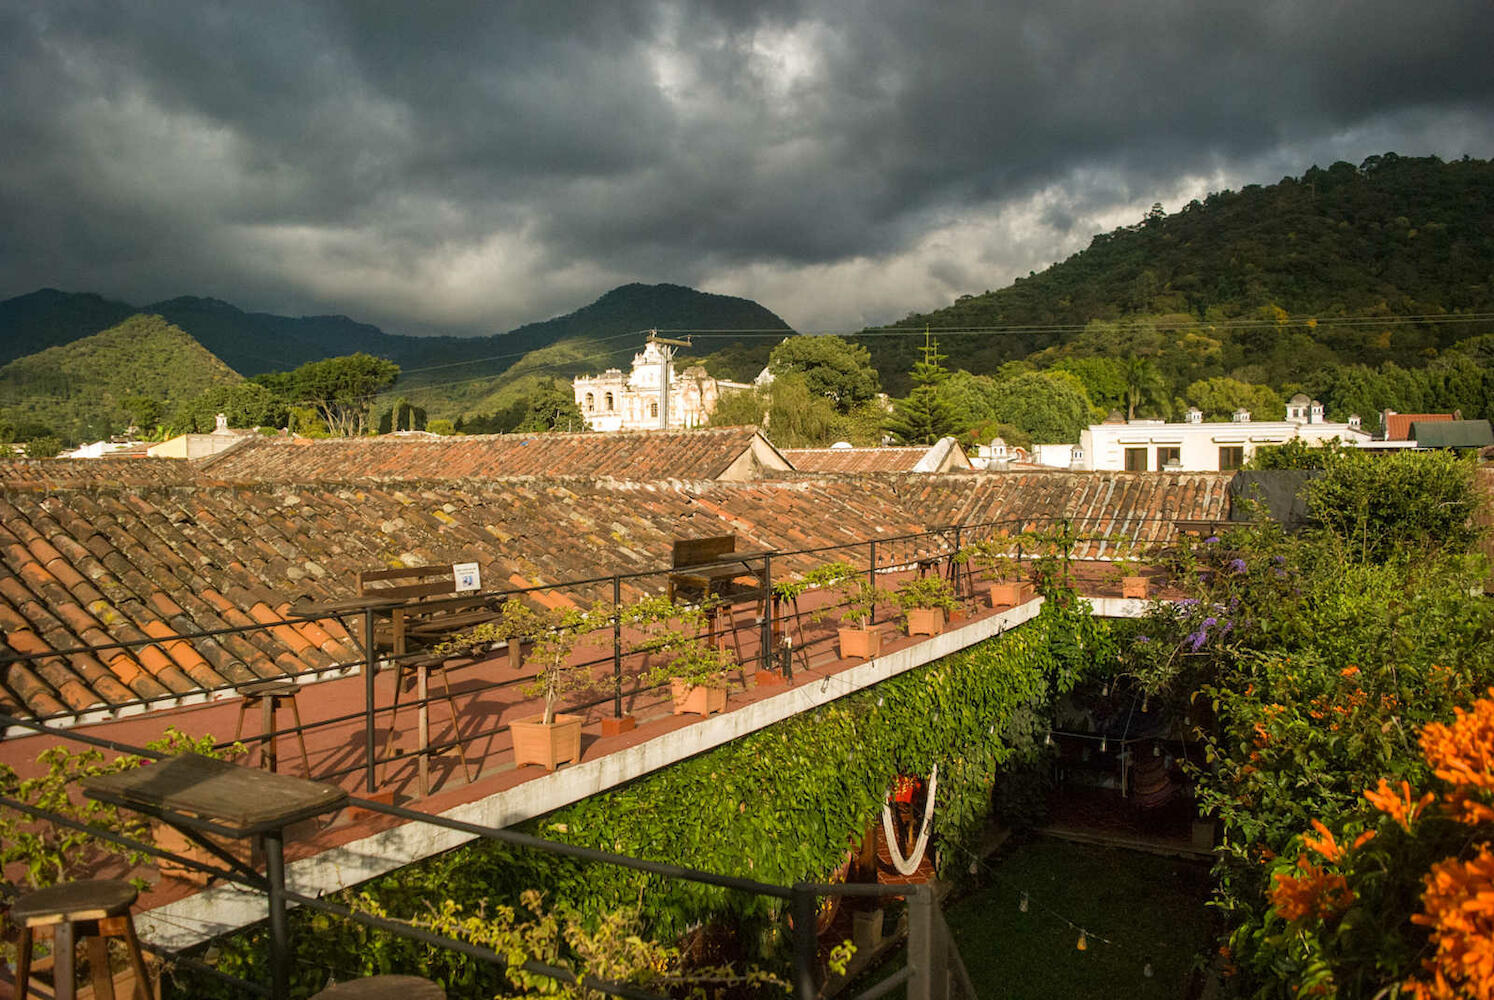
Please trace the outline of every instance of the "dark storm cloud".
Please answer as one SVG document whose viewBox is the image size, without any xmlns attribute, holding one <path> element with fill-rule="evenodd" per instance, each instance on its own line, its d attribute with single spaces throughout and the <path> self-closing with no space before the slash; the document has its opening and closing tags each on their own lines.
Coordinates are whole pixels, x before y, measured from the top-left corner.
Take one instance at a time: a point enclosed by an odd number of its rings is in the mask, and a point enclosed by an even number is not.
<svg viewBox="0 0 1494 1000">
<path fill-rule="evenodd" d="M 986 288 L 1068 253 L 1119 212 L 1216 183 L 1270 182 L 1320 160 L 1384 152 L 1490 155 L 1494 141 L 1493 8 L 1469 2 L 1263 3 L 877 3 L 479 4 L 461 3 L 23 3 L 0 0 L 0 122 L 8 149 L 0 161 L 0 296 L 51 284 L 144 299 L 186 292 L 217 295 L 257 308 L 339 310 L 404 329 L 490 330 L 576 306 L 620 280 L 671 280 L 758 295 L 793 320 L 829 321 L 937 305 L 947 293 Z"/>
</svg>

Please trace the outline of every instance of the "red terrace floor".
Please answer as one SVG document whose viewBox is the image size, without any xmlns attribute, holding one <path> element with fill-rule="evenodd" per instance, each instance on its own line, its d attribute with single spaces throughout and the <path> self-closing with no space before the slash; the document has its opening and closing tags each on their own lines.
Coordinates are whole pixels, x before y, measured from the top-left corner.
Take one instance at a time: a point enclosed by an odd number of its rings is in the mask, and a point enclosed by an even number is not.
<svg viewBox="0 0 1494 1000">
<path fill-rule="evenodd" d="M 377 787 L 398 803 L 435 814 L 521 785 L 546 773 L 536 764 L 515 768 L 507 731 L 468 742 L 467 763 L 481 774 L 469 783 L 453 750 L 431 760 L 431 795 L 419 797 L 415 757 L 406 756 L 379 768 Z M 522 699 L 516 686 L 473 692 L 483 682 L 526 678 L 501 658 L 450 667 L 453 692 L 464 733 L 485 730 L 537 711 L 537 702 Z M 231 737 L 239 711 L 238 699 L 160 712 L 78 728 L 89 735 L 139 746 L 156 739 L 172 725 L 193 736 Z M 625 696 L 624 708 L 637 719 L 637 728 L 620 736 L 602 736 L 601 720 L 611 714 L 611 701 L 588 712 L 582 740 L 582 761 L 589 761 L 699 722 L 699 716 L 673 716 L 666 692 L 642 691 Z M 313 778 L 349 768 L 356 769 L 333 780 L 355 795 L 364 795 L 364 726 L 361 714 L 357 718 L 312 729 L 306 737 Z M 308 857 L 400 824 L 390 817 L 345 810 L 329 819 L 289 831 L 286 848 L 287 861 Z M 311 725 L 364 709 L 363 678 L 352 676 L 304 686 L 298 700 L 304 724 Z M 795 685 L 809 684 L 854 667 L 865 661 L 839 659 L 832 638 L 836 622 L 810 623 L 805 606 L 804 638 L 813 644 L 809 670 L 797 654 L 794 659 Z M 49 735 L 0 740 L 0 759 L 25 775 L 37 771 L 36 754 L 59 740 Z M 147 870 L 139 873 L 152 883 L 139 906 L 144 911 L 193 894 L 197 886 Z M 731 677 L 729 713 L 781 692 L 781 687 L 759 687 L 753 665 Z M 1103 583 L 1104 567 L 1080 565 L 1073 574 L 1082 591 L 1092 596 L 1118 596 L 1118 585 Z M 453 738 L 446 702 L 438 698 L 430 706 L 431 741 L 436 744 Z M 416 746 L 417 711 L 401 707 L 396 744 L 410 750 Z M 302 774 L 299 744 L 283 736 L 278 747 L 282 773 Z M 883 653 L 914 645 L 914 641 L 887 624 Z M 378 677 L 377 703 L 388 706 L 393 691 L 392 672 Z M 756 656 L 755 628 L 743 628 L 743 654 Z M 887 864 L 888 882 L 928 879 L 933 872 L 926 863 L 913 880 L 897 876 Z M 973 620 L 992 616 L 982 592 Z M 258 732 L 259 720 L 254 712 L 246 720 L 246 737 Z M 380 717 L 377 746 L 383 752 L 387 716 Z M 430 694 L 440 696 L 438 683 Z"/>
</svg>

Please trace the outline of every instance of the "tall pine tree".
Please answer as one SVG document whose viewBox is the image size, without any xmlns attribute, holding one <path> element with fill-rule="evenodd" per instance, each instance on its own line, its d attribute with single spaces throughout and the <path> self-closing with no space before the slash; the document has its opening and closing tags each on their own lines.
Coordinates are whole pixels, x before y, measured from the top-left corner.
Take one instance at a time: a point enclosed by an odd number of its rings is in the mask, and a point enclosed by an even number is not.
<svg viewBox="0 0 1494 1000">
<path fill-rule="evenodd" d="M 894 412 L 887 424 L 887 429 L 900 443 L 931 445 L 943 437 L 953 434 L 956 429 L 956 420 L 950 405 L 938 395 L 938 386 L 950 373 L 941 365 L 946 356 L 939 353 L 937 339 L 932 339 L 926 327 L 921 360 L 915 362 L 910 373 L 914 386 L 908 397 L 895 403 Z"/>
</svg>

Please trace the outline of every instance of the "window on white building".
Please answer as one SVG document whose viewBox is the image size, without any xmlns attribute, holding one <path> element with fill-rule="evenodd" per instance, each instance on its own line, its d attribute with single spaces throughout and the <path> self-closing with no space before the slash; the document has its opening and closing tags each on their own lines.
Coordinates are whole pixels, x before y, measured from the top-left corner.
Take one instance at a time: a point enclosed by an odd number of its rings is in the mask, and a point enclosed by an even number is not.
<svg viewBox="0 0 1494 1000">
<path fill-rule="evenodd" d="M 1236 446 L 1219 446 L 1219 471 L 1236 471 L 1242 468 L 1244 464 L 1244 446 L 1234 445 Z"/>
<path fill-rule="evenodd" d="M 650 407 L 650 417 L 657 419 L 658 415 L 659 407 L 657 402 L 651 402 Z"/>
<path fill-rule="evenodd" d="M 1124 449 L 1125 471 L 1148 471 L 1148 449 L 1144 447 L 1136 447 Z"/>
<path fill-rule="evenodd" d="M 609 392 L 605 394 L 605 404 L 607 412 L 613 412 L 615 408 L 614 398 L 613 393 Z"/>
<path fill-rule="evenodd" d="M 585 408 L 587 413 L 594 412 L 595 408 L 595 397 L 593 393 L 588 392 L 585 396 Z"/>
</svg>

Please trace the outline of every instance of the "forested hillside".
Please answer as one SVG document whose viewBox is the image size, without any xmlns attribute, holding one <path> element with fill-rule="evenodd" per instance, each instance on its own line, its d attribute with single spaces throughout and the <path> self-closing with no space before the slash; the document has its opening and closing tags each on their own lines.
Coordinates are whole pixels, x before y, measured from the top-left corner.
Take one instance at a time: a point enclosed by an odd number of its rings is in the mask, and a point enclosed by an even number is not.
<svg viewBox="0 0 1494 1000">
<path fill-rule="evenodd" d="M 142 418 L 149 423 L 212 386 L 237 384 L 244 379 L 184 332 L 158 316 L 140 314 L 98 334 L 20 358 L 0 368 L 0 426 L 6 429 L 5 440 L 26 439 L 38 433 L 54 434 L 66 441 L 101 439 Z"/>
<path fill-rule="evenodd" d="M 964 297 L 948 308 L 907 317 L 894 326 L 938 331 L 951 367 L 991 373 L 1003 363 L 1033 357 L 1041 365 L 1067 357 L 1135 355 L 1154 359 L 1176 394 L 1195 380 L 1229 376 L 1282 389 L 1297 385 L 1328 392 L 1334 365 L 1422 368 L 1455 344 L 1494 330 L 1494 163 L 1470 159 L 1447 163 L 1385 154 L 1356 167 L 1342 162 L 1270 185 L 1218 192 L 1168 215 L 1159 205 L 1138 224 L 1095 236 L 1087 250 L 1003 289 Z M 916 339 L 867 334 L 865 340 L 887 387 L 903 392 L 916 352 Z"/>
</svg>

